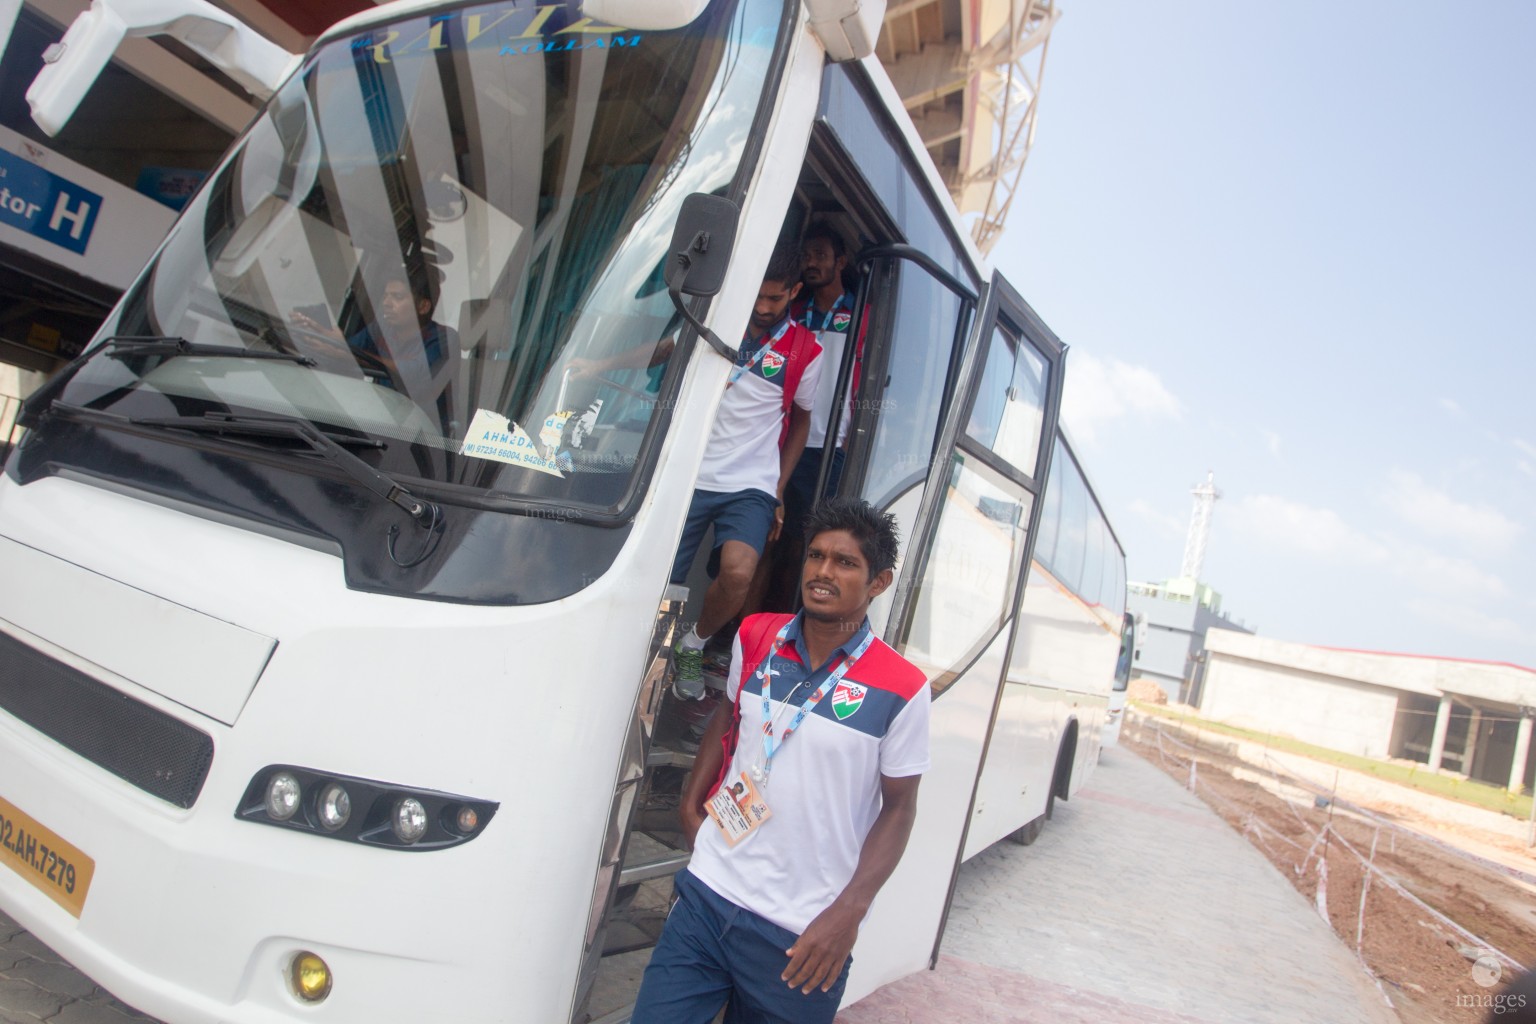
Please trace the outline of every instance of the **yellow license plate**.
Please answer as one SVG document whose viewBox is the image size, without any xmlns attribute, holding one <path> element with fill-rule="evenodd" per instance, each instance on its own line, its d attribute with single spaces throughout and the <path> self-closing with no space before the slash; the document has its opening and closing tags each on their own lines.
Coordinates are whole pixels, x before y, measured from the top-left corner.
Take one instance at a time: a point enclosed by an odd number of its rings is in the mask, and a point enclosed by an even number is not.
<svg viewBox="0 0 1536 1024">
<path fill-rule="evenodd" d="M 77 848 L 5 800 L 0 798 L 0 860 L 76 917 L 80 916 L 94 871 L 94 861 Z"/>
</svg>

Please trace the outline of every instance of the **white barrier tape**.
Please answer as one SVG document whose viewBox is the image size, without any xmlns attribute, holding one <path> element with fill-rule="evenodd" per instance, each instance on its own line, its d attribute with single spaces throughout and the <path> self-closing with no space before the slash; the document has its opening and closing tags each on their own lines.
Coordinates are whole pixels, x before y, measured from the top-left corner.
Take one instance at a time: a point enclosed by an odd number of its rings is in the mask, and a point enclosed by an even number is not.
<svg viewBox="0 0 1536 1024">
<path fill-rule="evenodd" d="M 1250 815 L 1251 826 L 1265 831 L 1296 849 L 1306 852 L 1306 848 L 1297 842 L 1255 816 Z M 1309 829 L 1308 834 L 1312 835 Z"/>
<path fill-rule="evenodd" d="M 1472 862 L 1488 870 L 1516 879 L 1529 885 L 1536 885 L 1536 875 L 1464 850 L 1437 838 L 1383 818 L 1368 809 L 1332 794 L 1330 790 L 1301 776 L 1288 773 L 1289 783 L 1321 795 L 1327 795 L 1337 805 L 1368 820 L 1374 825 L 1398 832 L 1432 846 L 1443 852 Z M 1265 754 L 1266 762 L 1278 764 Z M 1270 775 L 1280 781 L 1273 768 Z"/>
<path fill-rule="evenodd" d="M 1453 929 L 1464 938 L 1502 960 L 1522 974 L 1526 968 L 1512 957 L 1493 946 L 1484 939 L 1466 929 L 1447 916 L 1417 897 L 1375 864 L 1368 860 L 1335 830 L 1328 828 L 1343 847 L 1358 858 L 1370 873 L 1374 874 L 1395 891 L 1442 923 Z"/>
<path fill-rule="evenodd" d="M 1317 863 L 1318 878 L 1316 892 L 1316 909 L 1323 921 L 1333 931 L 1333 926 L 1328 914 L 1327 905 L 1327 868 L 1326 859 L 1320 857 Z"/>
</svg>

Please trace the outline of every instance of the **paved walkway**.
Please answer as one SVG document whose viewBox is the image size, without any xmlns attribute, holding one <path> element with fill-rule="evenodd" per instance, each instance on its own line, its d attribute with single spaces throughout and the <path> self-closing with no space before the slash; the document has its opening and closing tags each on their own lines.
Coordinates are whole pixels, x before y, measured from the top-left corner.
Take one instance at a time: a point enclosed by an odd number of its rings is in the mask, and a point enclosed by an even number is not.
<svg viewBox="0 0 1536 1024">
<path fill-rule="evenodd" d="M 1273 866 L 1199 800 L 1158 769 L 1123 748 L 1107 750 L 1087 789 L 1063 805 L 1031 848 L 1001 842 L 963 865 L 937 971 L 916 974 L 877 992 L 839 1014 L 838 1024 L 901 1024 L 1137 1021 L 1152 1024 L 1310 1024 L 1396 1024 L 1397 1018 L 1349 950 Z"/>
<path fill-rule="evenodd" d="M 843 1010 L 838 1024 L 998 1024 L 1029 1021 L 1077 1024 L 1127 1020 L 1155 1024 L 1398 1024 L 1353 957 L 1308 904 L 1266 860 L 1191 793 L 1126 749 L 1109 749 L 1088 788 L 1058 810 L 1032 848 L 1002 842 L 963 866 L 938 969 L 904 979 Z M 0 1024 L 128 1024 L 143 1020 L 0 914 Z"/>
</svg>

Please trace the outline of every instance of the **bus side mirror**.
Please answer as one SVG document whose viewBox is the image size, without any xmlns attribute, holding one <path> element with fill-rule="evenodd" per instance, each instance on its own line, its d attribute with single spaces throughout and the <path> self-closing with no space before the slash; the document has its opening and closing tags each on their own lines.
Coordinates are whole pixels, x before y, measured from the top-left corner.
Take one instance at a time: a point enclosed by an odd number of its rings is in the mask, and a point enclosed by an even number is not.
<svg viewBox="0 0 1536 1024">
<path fill-rule="evenodd" d="M 710 297 L 718 294 L 722 286 L 732 251 L 739 221 L 739 209 L 730 199 L 705 193 L 694 193 L 685 198 L 677 218 L 664 270 L 664 277 L 670 298 L 680 315 L 722 356 L 734 362 L 737 353 L 696 318 L 683 302 L 683 295 Z"/>
<path fill-rule="evenodd" d="M 645 31 L 673 30 L 684 27 L 694 21 L 707 6 L 709 0 L 584 0 L 581 4 L 582 13 L 614 26 Z"/>
<path fill-rule="evenodd" d="M 836 63 L 862 59 L 872 54 L 885 19 L 887 5 L 886 0 L 805 0 L 812 32 L 822 43 L 829 59 Z"/>
<path fill-rule="evenodd" d="M 688 295 L 710 297 L 720 292 L 729 262 L 739 221 L 739 211 L 735 203 L 723 197 L 695 192 L 684 200 L 675 225 L 665 275 L 668 288 Z"/>
<path fill-rule="evenodd" d="M 44 66 L 26 92 L 34 121 L 50 136 L 60 131 L 124 39 L 130 36 L 170 35 L 219 68 L 259 100 L 269 97 L 300 58 L 263 37 L 239 19 L 202 0 L 92 0 L 91 6 L 72 22 L 61 41 L 49 47 L 43 55 Z"/>
</svg>

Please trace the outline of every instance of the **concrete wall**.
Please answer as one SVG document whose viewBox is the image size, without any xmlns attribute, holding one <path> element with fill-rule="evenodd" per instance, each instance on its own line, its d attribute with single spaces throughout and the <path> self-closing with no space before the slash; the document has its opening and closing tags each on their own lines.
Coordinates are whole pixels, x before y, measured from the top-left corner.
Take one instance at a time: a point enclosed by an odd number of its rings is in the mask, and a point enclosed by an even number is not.
<svg viewBox="0 0 1536 1024">
<path fill-rule="evenodd" d="M 1514 706 L 1536 706 L 1536 670 L 1508 664 L 1326 648 L 1248 635 L 1227 629 L 1212 628 L 1207 634 L 1206 647 L 1211 651 L 1370 684 L 1429 695 L 1452 694 Z"/>
<path fill-rule="evenodd" d="M 1312 647 L 1212 628 L 1206 635 L 1207 666 L 1201 712 L 1216 720 L 1281 734 L 1329 748 L 1370 757 L 1408 756 L 1423 760 L 1434 719 L 1424 720 L 1445 694 L 1455 701 L 1442 763 L 1459 765 L 1462 772 L 1499 785 L 1510 781 L 1518 722 L 1524 708 L 1536 707 L 1536 672 L 1518 666 Z M 1473 707 L 1481 717 L 1475 755 L 1458 763 L 1456 753 L 1466 748 Z M 1405 748 L 1411 738 L 1416 749 Z"/>
<path fill-rule="evenodd" d="M 1335 750 L 1375 758 L 1387 758 L 1397 709 L 1397 693 L 1390 689 L 1282 666 L 1247 660 L 1209 651 L 1201 710 L 1206 717 L 1241 727 L 1276 733 Z"/>
</svg>

